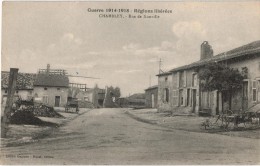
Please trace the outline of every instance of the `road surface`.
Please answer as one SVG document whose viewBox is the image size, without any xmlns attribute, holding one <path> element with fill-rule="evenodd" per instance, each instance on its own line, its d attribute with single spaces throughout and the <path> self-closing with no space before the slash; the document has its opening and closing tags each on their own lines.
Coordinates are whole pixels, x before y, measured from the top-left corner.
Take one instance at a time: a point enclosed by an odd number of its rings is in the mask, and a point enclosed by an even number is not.
<svg viewBox="0 0 260 166">
<path fill-rule="evenodd" d="M 41 139 L 37 142 L 15 147 L 8 147 L 1 149 L 1 155 L 0 162 L 3 164 L 80 164 L 260 164 L 259 153 L 259 139 L 253 139 L 233 137 L 215 134 L 199 133 L 168 129 L 154 125 L 138 121 L 126 114 L 124 109 L 105 109 L 95 109 L 83 114 L 57 130 L 55 130 L 49 137 Z"/>
</svg>

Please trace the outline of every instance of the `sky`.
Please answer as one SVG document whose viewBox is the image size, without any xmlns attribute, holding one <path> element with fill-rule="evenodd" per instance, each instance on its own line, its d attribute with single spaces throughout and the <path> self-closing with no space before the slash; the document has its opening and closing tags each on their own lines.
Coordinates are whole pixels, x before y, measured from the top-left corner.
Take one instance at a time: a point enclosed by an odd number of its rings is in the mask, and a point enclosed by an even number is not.
<svg viewBox="0 0 260 166">
<path fill-rule="evenodd" d="M 162 70 L 166 71 L 199 60 L 200 56 L 200 44 L 207 40 L 214 50 L 214 55 L 221 53 L 260 39 L 260 1 L 238 2 L 189 2 L 3 2 L 2 25 L 2 58 L 1 71 L 7 71 L 12 67 L 19 68 L 19 72 L 25 72 L 34 73 L 50 64 L 52 69 L 65 69 L 71 75 L 96 77 L 101 79 L 91 79 L 70 77 L 70 82 L 87 84 L 90 89 L 97 84 L 101 88 L 108 86 L 119 86 L 123 97 L 136 93 L 143 93 L 148 86 L 158 84 L 157 76 L 159 69 L 159 59 L 162 58 Z M 129 9 L 132 15 L 139 15 L 144 16 L 144 14 L 134 13 L 133 9 L 140 9 L 151 10 L 156 9 L 171 10 L 172 13 L 155 14 L 161 18 L 128 18 L 129 13 L 123 13 L 124 18 L 107 18 L 99 17 L 100 12 L 88 12 L 88 9 Z M 152 13 L 147 15 L 156 15 Z"/>
</svg>

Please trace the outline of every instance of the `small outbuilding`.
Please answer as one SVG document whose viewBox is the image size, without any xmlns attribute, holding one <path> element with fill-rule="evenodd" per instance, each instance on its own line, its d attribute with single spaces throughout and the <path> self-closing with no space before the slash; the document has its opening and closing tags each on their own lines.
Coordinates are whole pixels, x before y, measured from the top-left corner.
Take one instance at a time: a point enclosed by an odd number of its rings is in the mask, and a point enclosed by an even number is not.
<svg viewBox="0 0 260 166">
<path fill-rule="evenodd" d="M 156 86 L 152 86 L 146 89 L 145 90 L 145 106 L 148 108 L 157 108 L 158 94 L 158 85 L 154 85 Z"/>
</svg>

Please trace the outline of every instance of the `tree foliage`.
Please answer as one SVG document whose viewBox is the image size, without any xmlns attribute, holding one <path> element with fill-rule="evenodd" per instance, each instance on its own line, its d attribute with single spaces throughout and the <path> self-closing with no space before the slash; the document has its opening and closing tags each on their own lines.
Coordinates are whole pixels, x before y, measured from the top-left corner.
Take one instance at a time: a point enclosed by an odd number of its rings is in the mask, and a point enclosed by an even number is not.
<svg viewBox="0 0 260 166">
<path fill-rule="evenodd" d="M 233 91 L 233 90 L 242 88 L 242 83 L 245 76 L 237 69 L 231 68 L 222 64 L 216 63 L 210 63 L 212 64 L 208 64 L 201 70 L 200 70 L 198 74 L 199 78 L 201 81 L 200 85 L 201 85 L 202 90 L 206 90 L 213 91 L 211 90 L 228 91 Z"/>
</svg>

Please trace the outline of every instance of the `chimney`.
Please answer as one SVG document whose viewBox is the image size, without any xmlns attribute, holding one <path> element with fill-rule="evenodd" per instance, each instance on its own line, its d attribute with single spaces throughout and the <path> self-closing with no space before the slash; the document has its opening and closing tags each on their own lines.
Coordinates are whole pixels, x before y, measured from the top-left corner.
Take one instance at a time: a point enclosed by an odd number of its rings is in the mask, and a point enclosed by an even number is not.
<svg viewBox="0 0 260 166">
<path fill-rule="evenodd" d="M 211 46 L 211 45 L 208 44 L 208 41 L 204 41 L 201 45 L 201 55 L 200 60 L 206 59 L 212 57 L 213 57 L 213 50 Z"/>
<path fill-rule="evenodd" d="M 50 70 L 50 64 L 47 64 L 47 68 L 46 72 L 49 76 Z"/>
</svg>

